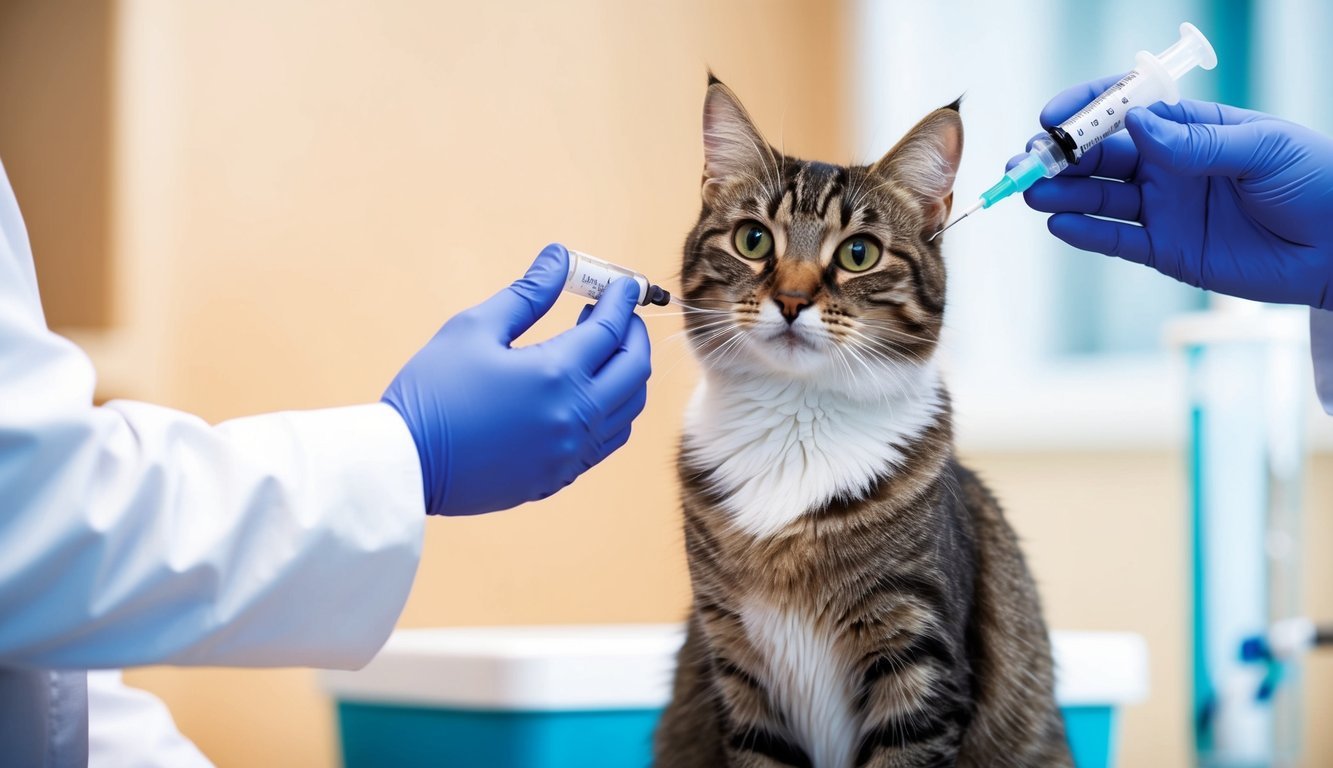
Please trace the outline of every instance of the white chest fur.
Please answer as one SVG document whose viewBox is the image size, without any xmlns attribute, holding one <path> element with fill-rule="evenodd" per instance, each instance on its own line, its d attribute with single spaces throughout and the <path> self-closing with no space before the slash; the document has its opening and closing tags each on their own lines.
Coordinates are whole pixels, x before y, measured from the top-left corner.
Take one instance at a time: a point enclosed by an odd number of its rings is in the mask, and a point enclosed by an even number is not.
<svg viewBox="0 0 1333 768">
<path fill-rule="evenodd" d="M 903 449 L 934 422 L 941 408 L 935 365 L 906 368 L 899 380 L 887 383 L 884 398 L 860 401 L 795 380 L 763 377 L 731 378 L 710 374 L 700 384 L 686 413 L 685 439 L 692 465 L 708 473 L 735 525 L 756 537 L 770 537 L 809 511 L 837 498 L 866 493 L 875 479 L 891 471 L 903 458 Z"/>
<path fill-rule="evenodd" d="M 805 613 L 779 609 L 765 602 L 755 601 L 742 606 L 741 617 L 750 641 L 766 661 L 770 693 L 783 713 L 794 737 L 817 768 L 850 768 L 858 735 L 859 720 L 851 710 L 850 671 L 846 661 L 837 653 L 831 632 Z"/>
</svg>

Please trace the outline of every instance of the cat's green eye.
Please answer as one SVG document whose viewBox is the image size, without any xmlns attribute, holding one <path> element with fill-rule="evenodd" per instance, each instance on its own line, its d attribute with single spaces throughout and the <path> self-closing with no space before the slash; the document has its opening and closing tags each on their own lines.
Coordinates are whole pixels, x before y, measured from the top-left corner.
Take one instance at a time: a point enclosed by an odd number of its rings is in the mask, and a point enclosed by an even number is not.
<svg viewBox="0 0 1333 768">
<path fill-rule="evenodd" d="M 734 237 L 734 243 L 740 255 L 746 259 L 757 260 L 763 259 L 769 256 L 773 249 L 773 236 L 765 226 L 753 221 L 744 221 L 737 227 Z"/>
<path fill-rule="evenodd" d="M 863 272 L 869 270 L 877 264 L 881 255 L 881 248 L 874 240 L 863 236 L 857 236 L 848 239 L 839 246 L 836 255 L 837 264 L 843 269 L 850 272 Z"/>
</svg>

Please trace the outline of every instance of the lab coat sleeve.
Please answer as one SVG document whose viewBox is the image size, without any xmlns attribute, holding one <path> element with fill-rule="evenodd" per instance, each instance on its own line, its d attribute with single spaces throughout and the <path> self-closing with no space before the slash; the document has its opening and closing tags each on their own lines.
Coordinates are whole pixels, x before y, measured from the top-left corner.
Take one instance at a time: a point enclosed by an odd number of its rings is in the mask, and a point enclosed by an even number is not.
<svg viewBox="0 0 1333 768">
<path fill-rule="evenodd" d="M 166 408 L 127 401 L 93 407 L 94 373 L 83 352 L 45 327 L 25 232 L 12 193 L 0 172 L 0 665 L 54 668 L 95 668 L 153 664 L 356 667 L 367 662 L 387 637 L 407 597 L 419 557 L 424 523 L 424 502 L 418 456 L 407 426 L 390 406 L 379 404 L 242 418 L 216 426 Z"/>
<path fill-rule="evenodd" d="M 382 405 L 245 418 L 213 427 L 188 416 L 146 404 L 119 402 L 61 419 L 4 424 L 0 432 L 0 494 L 8 507 L 0 526 L 0 659 L 5 663 L 57 668 L 124 666 L 155 663 L 264 666 L 295 665 L 355 668 L 367 661 L 387 638 L 408 594 L 420 553 L 424 508 L 415 448 L 396 412 Z"/>
<path fill-rule="evenodd" d="M 1333 415 L 1333 311 L 1318 309 L 1311 309 L 1310 324 L 1310 333 L 1316 388 L 1321 403 L 1326 413 Z"/>
</svg>

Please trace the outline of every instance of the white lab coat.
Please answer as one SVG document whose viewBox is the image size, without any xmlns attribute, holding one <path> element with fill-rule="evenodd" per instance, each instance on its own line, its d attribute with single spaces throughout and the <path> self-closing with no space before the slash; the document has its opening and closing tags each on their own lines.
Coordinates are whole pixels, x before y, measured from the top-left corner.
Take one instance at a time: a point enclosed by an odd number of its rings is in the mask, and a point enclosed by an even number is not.
<svg viewBox="0 0 1333 768">
<path fill-rule="evenodd" d="M 195 746 L 178 731 L 168 710 L 158 699 L 146 692 L 124 685 L 119 670 L 98 670 L 87 673 L 89 765 L 93 768 L 208 768 L 212 764 Z"/>
<path fill-rule="evenodd" d="M 357 667 L 368 661 L 387 638 L 407 597 L 420 554 L 424 521 L 422 479 L 414 443 L 400 415 L 384 404 L 256 416 L 212 426 L 190 415 L 143 403 L 119 402 L 93 407 L 94 370 L 84 353 L 45 327 L 28 240 L 12 190 L 0 167 L 0 667 L 12 673 L 117 667 L 144 664 Z M 5 700 L 0 686 L 0 717 L 17 702 Z"/>
</svg>

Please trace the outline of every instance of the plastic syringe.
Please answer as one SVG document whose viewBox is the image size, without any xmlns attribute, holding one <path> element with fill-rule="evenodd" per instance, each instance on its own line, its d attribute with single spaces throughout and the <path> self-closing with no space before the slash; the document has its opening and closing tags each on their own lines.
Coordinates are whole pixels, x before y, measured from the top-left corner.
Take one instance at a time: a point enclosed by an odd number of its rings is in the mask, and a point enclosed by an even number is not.
<svg viewBox="0 0 1333 768">
<path fill-rule="evenodd" d="M 1197 66 L 1209 71 L 1217 65 L 1216 53 L 1207 38 L 1189 22 L 1180 24 L 1180 39 L 1157 56 L 1143 50 L 1137 54 L 1134 68 L 1080 111 L 1058 126 L 1048 129 L 1047 134 L 1034 140 L 1026 156 L 980 196 L 979 200 L 933 235 L 932 239 L 978 210 L 989 208 L 1006 197 L 1026 190 L 1039 179 L 1053 177 L 1070 165 L 1078 163 L 1086 152 L 1109 136 L 1123 129 L 1126 115 L 1131 108 L 1159 103 L 1174 104 L 1181 98 L 1177 80 Z"/>
</svg>

